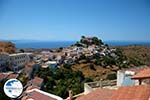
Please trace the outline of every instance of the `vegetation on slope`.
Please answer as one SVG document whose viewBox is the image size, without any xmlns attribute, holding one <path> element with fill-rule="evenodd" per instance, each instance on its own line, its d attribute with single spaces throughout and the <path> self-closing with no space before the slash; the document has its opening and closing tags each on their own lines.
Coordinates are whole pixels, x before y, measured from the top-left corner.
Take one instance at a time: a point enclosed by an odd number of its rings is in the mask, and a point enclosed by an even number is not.
<svg viewBox="0 0 150 100">
<path fill-rule="evenodd" d="M 5 94 L 3 90 L 4 85 L 7 80 L 2 80 L 0 83 L 0 100 L 9 100 L 11 99 L 7 96 Z"/>
<path fill-rule="evenodd" d="M 84 82 L 86 82 L 93 81 L 89 78 L 85 78 L 82 72 L 80 71 L 74 71 L 72 70 L 70 65 L 67 64 L 65 65 L 60 68 L 53 70 L 49 68 L 43 69 L 45 68 L 40 68 L 39 71 L 36 72 L 35 75 L 36 76 L 40 77 L 44 79 L 44 84 L 42 88 L 42 90 L 46 91 L 47 92 L 55 94 L 64 98 L 68 97 L 68 91 L 71 90 L 72 90 L 74 95 L 83 92 L 84 86 Z"/>
<path fill-rule="evenodd" d="M 103 47 L 102 49 L 103 51 L 106 47 L 109 52 L 111 48 L 112 49 L 116 49 L 116 50 L 112 52 L 107 54 L 107 52 L 105 56 L 100 56 L 99 54 L 95 54 L 91 56 L 87 57 L 83 54 L 78 60 L 77 58 L 76 64 L 73 65 L 73 69 L 76 71 L 78 70 L 82 71 L 85 76 L 87 77 L 91 77 L 94 81 L 98 81 L 101 79 L 106 79 L 104 80 L 110 79 L 107 77 L 111 75 L 108 75 L 113 73 L 113 74 L 117 72 L 117 70 L 125 68 L 136 67 L 143 65 L 150 65 L 150 47 L 138 46 L 120 47 L 110 47 L 106 44 L 103 43 L 102 40 L 97 38 L 95 39 L 91 39 L 92 41 L 87 41 L 87 38 L 83 36 L 82 37 L 79 43 L 78 41 L 76 46 L 78 46 L 80 43 L 80 46 L 84 47 L 88 47 L 90 45 L 94 45 L 99 46 L 99 48 Z M 94 41 L 96 40 L 96 42 L 92 42 Z M 99 42 L 101 43 L 96 43 Z M 101 51 L 100 49 L 99 52 Z M 115 77 L 114 78 L 115 80 Z"/>
<path fill-rule="evenodd" d="M 124 46 L 116 47 L 122 50 L 123 54 L 127 57 L 130 62 L 130 63 L 134 64 L 138 66 L 139 65 L 150 65 L 150 46 L 139 46 L 134 45 L 130 46 Z"/>
</svg>

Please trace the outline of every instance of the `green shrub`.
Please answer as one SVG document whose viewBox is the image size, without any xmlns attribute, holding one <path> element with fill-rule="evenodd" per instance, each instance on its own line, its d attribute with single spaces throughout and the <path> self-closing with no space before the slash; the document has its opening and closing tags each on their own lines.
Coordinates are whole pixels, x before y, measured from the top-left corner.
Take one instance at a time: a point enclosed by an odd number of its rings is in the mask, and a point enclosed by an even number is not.
<svg viewBox="0 0 150 100">
<path fill-rule="evenodd" d="M 115 72 L 108 74 L 106 79 L 111 80 L 115 80 L 117 77 Z"/>
</svg>

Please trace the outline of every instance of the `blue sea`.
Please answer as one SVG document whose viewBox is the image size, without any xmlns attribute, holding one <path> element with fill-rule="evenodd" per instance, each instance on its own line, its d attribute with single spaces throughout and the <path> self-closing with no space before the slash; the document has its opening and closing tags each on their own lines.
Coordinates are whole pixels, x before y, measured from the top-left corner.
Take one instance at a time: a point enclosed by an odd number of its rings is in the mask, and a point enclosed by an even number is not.
<svg viewBox="0 0 150 100">
<path fill-rule="evenodd" d="M 75 41 L 13 41 L 11 42 L 15 43 L 16 47 L 19 48 L 36 48 L 34 49 L 41 48 L 56 48 L 63 47 L 67 47 L 77 42 Z M 103 42 L 111 46 L 124 46 L 133 45 L 137 45 L 150 46 L 150 42 L 133 42 L 119 41 L 105 41 Z"/>
<path fill-rule="evenodd" d="M 46 41 L 42 42 L 44 41 L 37 42 L 39 41 L 33 42 L 22 42 L 21 42 L 16 41 L 12 43 L 15 43 L 17 49 L 18 48 L 36 48 L 34 49 L 43 48 L 54 48 L 67 47 L 75 43 L 75 41 L 48 41 L 44 42 Z"/>
</svg>

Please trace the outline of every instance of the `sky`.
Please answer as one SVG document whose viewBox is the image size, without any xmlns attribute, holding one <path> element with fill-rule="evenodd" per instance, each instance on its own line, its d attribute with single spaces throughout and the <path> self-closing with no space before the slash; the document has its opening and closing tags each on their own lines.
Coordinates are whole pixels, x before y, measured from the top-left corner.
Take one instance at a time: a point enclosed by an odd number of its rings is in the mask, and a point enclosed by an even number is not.
<svg viewBox="0 0 150 100">
<path fill-rule="evenodd" d="M 150 41 L 150 0 L 0 0 L 0 40 L 30 40 L 53 41 L 70 41 L 79 40 L 82 35 L 89 36 L 96 36 L 100 38 L 105 41 L 113 41 L 111 40 L 120 41 Z"/>
</svg>

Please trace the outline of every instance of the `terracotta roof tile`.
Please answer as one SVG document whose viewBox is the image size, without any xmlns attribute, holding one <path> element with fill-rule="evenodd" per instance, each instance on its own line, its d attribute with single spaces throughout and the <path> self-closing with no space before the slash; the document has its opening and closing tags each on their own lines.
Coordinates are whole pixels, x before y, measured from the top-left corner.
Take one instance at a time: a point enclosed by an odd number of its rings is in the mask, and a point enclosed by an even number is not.
<svg viewBox="0 0 150 100">
<path fill-rule="evenodd" d="M 36 77 L 30 81 L 32 82 L 31 83 L 34 85 L 39 86 L 43 83 L 43 79 L 38 77 Z"/>
<path fill-rule="evenodd" d="M 28 87 L 27 87 L 26 91 L 31 90 L 37 88 L 35 89 L 40 89 L 40 87 L 36 86 L 30 86 Z"/>
<path fill-rule="evenodd" d="M 18 76 L 18 74 L 9 74 L 7 78 L 7 79 L 11 79 L 19 77 Z"/>
<path fill-rule="evenodd" d="M 150 68 L 145 68 L 147 69 L 144 69 L 140 71 L 135 75 L 131 78 L 133 79 L 143 79 L 150 78 Z"/>
<path fill-rule="evenodd" d="M 76 98 L 76 100 L 149 100 L 150 98 L 150 85 L 140 85 L 138 86 L 127 86 L 121 87 L 117 90 L 102 89 L 98 89 L 86 95 L 83 95 Z"/>
<path fill-rule="evenodd" d="M 0 73 L 0 80 L 6 79 L 5 78 L 9 75 L 1 73 Z"/>
<path fill-rule="evenodd" d="M 148 68 L 150 68 L 150 67 L 146 66 L 141 66 L 143 67 L 138 67 L 125 69 L 121 70 L 122 71 L 132 71 L 136 73 L 138 73 L 138 72 Z"/>
<path fill-rule="evenodd" d="M 140 85 L 138 86 L 131 86 L 121 87 L 115 92 L 114 92 L 113 96 L 109 99 L 107 100 L 149 100 L 150 96 L 150 85 Z"/>
<path fill-rule="evenodd" d="M 19 77 L 18 76 L 18 74 L 11 73 L 7 74 L 9 73 L 5 74 L 7 73 L 3 74 L 5 73 L 0 73 L 0 80 L 4 79 L 8 78 L 6 79 L 11 79 Z"/>
<path fill-rule="evenodd" d="M 86 95 L 81 96 L 75 99 L 78 100 L 108 100 L 112 95 L 114 91 L 115 93 L 115 90 L 105 89 L 99 89 L 95 90 L 92 92 Z"/>
<path fill-rule="evenodd" d="M 25 94 L 24 95 L 21 100 L 63 100 L 61 97 L 48 93 L 38 89 L 30 89 L 32 90 L 27 90 Z"/>
</svg>

